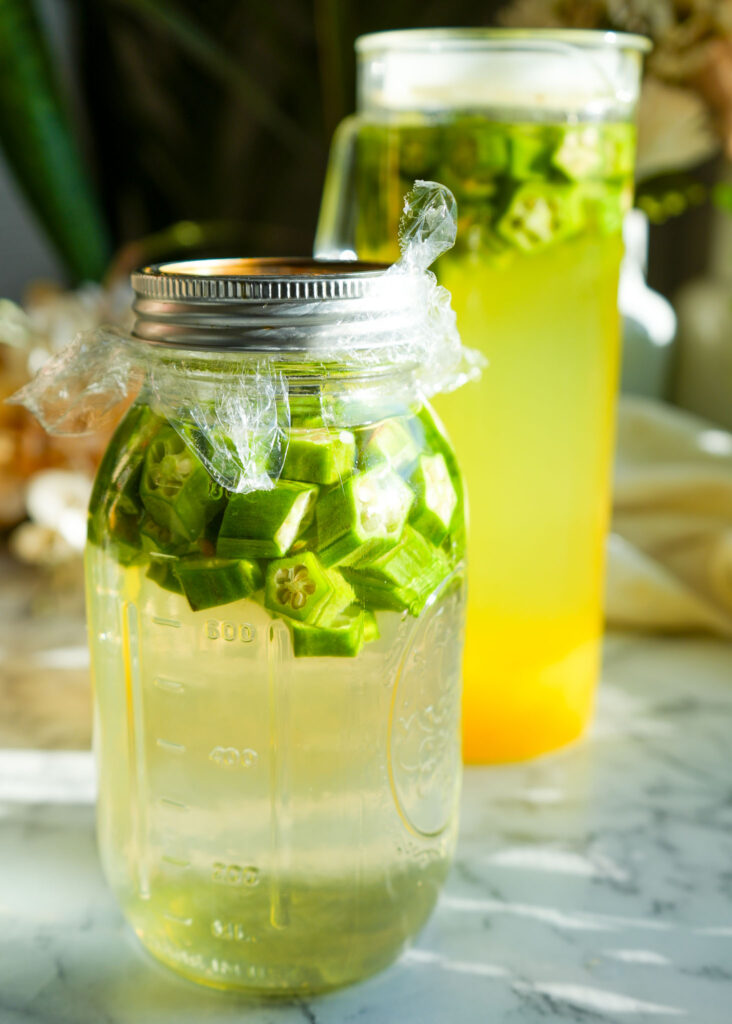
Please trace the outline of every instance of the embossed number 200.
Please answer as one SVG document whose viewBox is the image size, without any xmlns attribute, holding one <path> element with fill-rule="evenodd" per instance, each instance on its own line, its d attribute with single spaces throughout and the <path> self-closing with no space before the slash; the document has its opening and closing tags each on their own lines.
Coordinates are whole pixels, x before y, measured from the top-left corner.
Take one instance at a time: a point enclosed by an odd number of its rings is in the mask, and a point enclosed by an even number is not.
<svg viewBox="0 0 732 1024">
<path fill-rule="evenodd" d="M 206 623 L 206 634 L 209 640 L 213 640 L 222 639 L 228 642 L 232 642 L 238 639 L 244 643 L 251 643 L 255 638 L 255 628 L 251 625 L 247 623 L 237 623 L 226 620 L 219 620 L 209 619 Z"/>
</svg>

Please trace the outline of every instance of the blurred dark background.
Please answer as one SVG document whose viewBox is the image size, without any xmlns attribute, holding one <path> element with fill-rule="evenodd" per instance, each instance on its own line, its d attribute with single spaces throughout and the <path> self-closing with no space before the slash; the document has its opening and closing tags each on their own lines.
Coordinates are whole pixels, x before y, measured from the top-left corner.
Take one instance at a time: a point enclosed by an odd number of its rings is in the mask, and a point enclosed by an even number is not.
<svg viewBox="0 0 732 1024">
<path fill-rule="evenodd" d="M 272 0 L 268 3 L 225 0 L 43 0 L 34 4 L 7 0 L 0 9 L 0 87 L 20 59 L 23 66 L 9 90 L 26 88 L 13 110 L 0 111 L 7 123 L 26 102 L 39 113 L 32 89 L 47 84 L 82 158 L 70 160 L 58 131 L 53 137 L 61 150 L 50 166 L 65 179 L 65 193 L 53 203 L 42 164 L 48 163 L 48 139 L 5 139 L 0 196 L 0 228 L 4 240 L 0 262 L 0 294 L 18 299 L 30 277 L 64 275 L 68 281 L 100 277 L 112 253 L 126 243 L 163 231 L 178 221 L 196 222 L 179 228 L 178 237 L 159 240 L 162 246 L 203 251 L 237 250 L 253 254 L 310 253 L 330 138 L 338 122 L 353 109 L 355 78 L 353 41 L 360 33 L 409 26 L 492 24 L 498 3 L 469 0 L 373 0 L 368 4 L 335 0 Z M 35 68 L 29 41 L 50 52 L 48 66 Z M 73 191 L 87 192 L 72 217 L 68 208 Z"/>
<path fill-rule="evenodd" d="M 405 27 L 496 24 L 500 0 L 370 0 L 270 0 L 266 3 L 241 0 L 4 0 L 0 5 L 0 234 L 0 295 L 19 300 L 29 280 L 48 277 L 70 284 L 102 278 L 119 247 L 149 239 L 123 251 L 117 270 L 142 260 L 181 253 L 201 255 L 235 251 L 248 254 L 310 253 L 330 139 L 338 122 L 353 109 L 355 80 L 354 39 L 361 33 Z M 684 280 L 704 270 L 710 209 L 692 206 L 651 232 L 650 283 L 671 296 Z M 696 170 L 696 179 L 711 184 L 718 174 L 715 162 Z M 572 24 L 583 24 L 583 4 L 573 4 L 567 16 Z"/>
</svg>

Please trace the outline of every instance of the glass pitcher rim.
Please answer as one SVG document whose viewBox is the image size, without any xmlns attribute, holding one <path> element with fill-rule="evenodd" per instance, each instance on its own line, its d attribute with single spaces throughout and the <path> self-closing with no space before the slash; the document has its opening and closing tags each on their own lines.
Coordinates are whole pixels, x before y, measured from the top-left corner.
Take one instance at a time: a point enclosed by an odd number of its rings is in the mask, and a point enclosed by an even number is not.
<svg viewBox="0 0 732 1024">
<path fill-rule="evenodd" d="M 367 33 L 356 38 L 354 46 L 357 54 L 367 56 L 386 49 L 410 51 L 429 49 L 473 49 L 500 50 L 522 43 L 538 43 L 547 45 L 554 42 L 589 49 L 602 49 L 606 48 L 647 53 L 653 48 L 653 40 L 641 34 L 628 33 L 599 29 L 532 28 L 528 29 L 494 28 L 481 27 L 473 28 L 446 28 L 401 29 Z"/>
</svg>

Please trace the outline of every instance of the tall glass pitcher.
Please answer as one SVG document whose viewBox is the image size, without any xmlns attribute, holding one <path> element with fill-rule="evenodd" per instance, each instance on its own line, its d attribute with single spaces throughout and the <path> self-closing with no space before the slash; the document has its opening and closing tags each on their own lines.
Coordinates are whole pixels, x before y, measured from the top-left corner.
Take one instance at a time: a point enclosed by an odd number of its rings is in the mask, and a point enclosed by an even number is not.
<svg viewBox="0 0 732 1024">
<path fill-rule="evenodd" d="M 623 215 L 631 205 L 635 134 L 633 123 L 645 38 L 601 32 L 438 30 L 380 33 L 358 39 L 358 114 L 342 123 L 334 139 L 316 241 L 317 255 L 392 259 L 403 195 L 416 177 L 448 184 L 458 200 L 458 244 L 436 264 L 439 280 L 451 291 L 464 343 L 484 351 L 490 364 L 481 381 L 436 402 L 464 466 L 470 502 L 471 579 L 464 684 L 464 749 L 469 761 L 500 761 L 532 756 L 567 743 L 580 734 L 591 716 L 598 665 L 605 535 L 607 526 L 619 340 L 617 289 Z"/>
</svg>

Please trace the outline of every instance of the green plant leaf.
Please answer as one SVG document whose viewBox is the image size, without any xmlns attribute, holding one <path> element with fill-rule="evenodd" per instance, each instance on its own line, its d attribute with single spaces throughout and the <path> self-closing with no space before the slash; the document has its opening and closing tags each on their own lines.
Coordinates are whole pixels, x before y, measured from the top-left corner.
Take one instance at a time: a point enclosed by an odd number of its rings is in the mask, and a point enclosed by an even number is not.
<svg viewBox="0 0 732 1024">
<path fill-rule="evenodd" d="M 173 4 L 162 0 L 112 0 L 117 4 L 137 12 L 151 22 L 164 27 L 181 48 L 185 52 L 210 74 L 241 93 L 253 118 L 269 130 L 288 148 L 297 151 L 304 145 L 311 147 L 312 143 L 308 136 L 294 119 L 283 113 L 270 97 L 236 60 L 198 25 Z"/>
<path fill-rule="evenodd" d="M 110 245 L 104 220 L 70 128 L 46 44 L 31 0 L 0 0 L 0 141 L 7 161 L 36 214 L 72 276 L 77 279 L 101 280 L 110 255 Z"/>
</svg>

